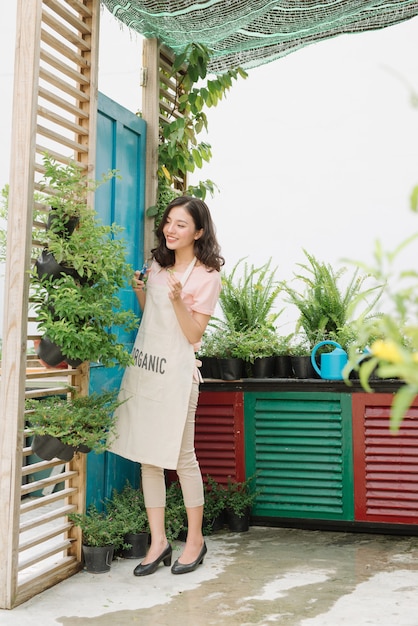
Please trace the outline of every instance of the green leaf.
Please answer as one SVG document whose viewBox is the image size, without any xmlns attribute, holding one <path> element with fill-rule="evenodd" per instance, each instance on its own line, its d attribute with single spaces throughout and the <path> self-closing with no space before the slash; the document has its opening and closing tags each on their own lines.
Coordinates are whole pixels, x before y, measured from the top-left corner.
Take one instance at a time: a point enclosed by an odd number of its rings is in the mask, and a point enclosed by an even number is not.
<svg viewBox="0 0 418 626">
<path fill-rule="evenodd" d="M 395 395 L 393 400 L 391 412 L 390 429 L 393 432 L 398 432 L 406 412 L 411 405 L 418 391 L 416 387 L 406 385 L 400 389 Z"/>
</svg>

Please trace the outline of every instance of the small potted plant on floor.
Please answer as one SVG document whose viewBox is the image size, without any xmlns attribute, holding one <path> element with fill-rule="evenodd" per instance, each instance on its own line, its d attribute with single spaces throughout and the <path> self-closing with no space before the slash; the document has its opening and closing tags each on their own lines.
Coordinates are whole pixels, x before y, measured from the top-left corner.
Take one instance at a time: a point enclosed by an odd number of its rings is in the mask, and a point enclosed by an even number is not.
<svg viewBox="0 0 418 626">
<path fill-rule="evenodd" d="M 88 396 L 55 395 L 39 399 L 26 399 L 27 418 L 30 430 L 33 436 L 32 449 L 41 459 L 48 460 L 58 458 L 64 461 L 70 461 L 76 452 L 102 452 L 107 448 L 108 442 L 115 433 L 115 421 L 113 417 L 114 412 L 121 403 L 117 398 L 118 391 L 106 391 L 100 394 L 95 393 Z"/>
<path fill-rule="evenodd" d="M 109 516 L 119 522 L 124 534 L 123 541 L 126 547 L 121 550 L 120 555 L 124 558 L 140 558 L 145 556 L 148 545 L 149 535 L 149 524 L 142 490 L 135 488 L 127 481 L 124 487 L 121 491 L 113 490 L 112 498 L 107 500 L 106 505 L 106 509 Z"/>
<path fill-rule="evenodd" d="M 72 513 L 68 515 L 69 519 L 73 524 L 81 529 L 82 535 L 82 545 L 85 567 L 88 572 L 95 573 L 101 573 L 109 571 L 112 563 L 114 553 L 119 547 L 123 546 L 123 531 L 121 527 L 120 521 L 113 518 L 105 512 L 100 512 L 95 505 L 91 504 L 86 513 Z"/>
<path fill-rule="evenodd" d="M 242 482 L 234 482 L 229 478 L 226 491 L 225 500 L 226 519 L 230 530 L 234 532 L 244 532 L 249 530 L 250 514 L 255 500 L 259 492 L 252 489 L 252 483 L 255 477 L 253 476 Z"/>
<path fill-rule="evenodd" d="M 220 484 L 211 476 L 207 475 L 204 484 L 204 492 L 205 496 L 203 522 L 203 534 L 210 534 L 217 530 L 219 530 L 223 527 L 225 519 L 225 512 L 226 490 L 224 486 Z"/>
<path fill-rule="evenodd" d="M 166 496 L 166 513 L 165 517 L 167 538 L 169 542 L 177 539 L 181 540 L 185 540 L 187 533 L 187 515 L 183 500 L 180 484 L 177 480 L 168 485 Z"/>
</svg>

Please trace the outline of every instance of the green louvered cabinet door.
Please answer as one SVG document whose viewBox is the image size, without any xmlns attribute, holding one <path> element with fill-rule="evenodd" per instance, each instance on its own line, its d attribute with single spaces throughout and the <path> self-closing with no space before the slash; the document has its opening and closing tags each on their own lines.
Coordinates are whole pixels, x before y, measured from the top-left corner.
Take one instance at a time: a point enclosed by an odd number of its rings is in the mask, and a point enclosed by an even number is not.
<svg viewBox="0 0 418 626">
<path fill-rule="evenodd" d="M 244 397 L 245 417 L 245 445 L 247 476 L 256 474 L 255 485 L 261 492 L 258 496 L 252 512 L 253 516 L 339 520 L 353 520 L 353 475 L 351 417 L 351 398 L 349 394 L 330 393 L 262 392 L 247 392 Z"/>
</svg>

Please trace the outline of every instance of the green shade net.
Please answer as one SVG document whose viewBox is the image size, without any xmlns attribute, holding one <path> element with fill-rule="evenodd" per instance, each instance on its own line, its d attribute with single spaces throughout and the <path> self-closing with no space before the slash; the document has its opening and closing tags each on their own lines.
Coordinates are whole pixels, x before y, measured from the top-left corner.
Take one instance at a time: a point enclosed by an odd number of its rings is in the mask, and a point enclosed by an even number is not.
<svg viewBox="0 0 418 626">
<path fill-rule="evenodd" d="M 182 0 L 165 1 L 157 0 L 101 0 L 102 4 L 120 21 L 147 38 L 157 38 L 176 52 L 184 49 L 185 45 L 192 42 L 203 44 L 214 51 L 210 69 L 213 73 L 240 66 L 248 69 L 274 60 L 312 43 L 346 33 L 355 33 L 384 28 L 412 18 L 418 14 L 418 0 L 377 0 L 371 1 L 345 0 L 341 1 L 319 0 L 208 0 L 204 1 Z"/>
</svg>

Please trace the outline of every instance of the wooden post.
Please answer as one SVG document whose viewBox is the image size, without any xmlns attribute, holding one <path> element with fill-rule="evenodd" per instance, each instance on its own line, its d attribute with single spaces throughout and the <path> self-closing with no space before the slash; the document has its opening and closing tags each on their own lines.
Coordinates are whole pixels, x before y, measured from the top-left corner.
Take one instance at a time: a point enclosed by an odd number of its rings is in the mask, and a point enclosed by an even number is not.
<svg viewBox="0 0 418 626">
<path fill-rule="evenodd" d="M 32 229 L 36 111 L 34 104 L 37 98 L 42 0 L 17 0 L 17 24 L 13 105 L 12 142 L 8 212 L 7 250 L 4 301 L 3 347 L 0 398 L 0 551 L 2 557 L 0 564 L 0 608 L 12 608 L 17 588 L 17 569 L 19 530 L 19 518 L 23 439 L 28 299 Z"/>
<path fill-rule="evenodd" d="M 146 159 L 145 209 L 156 204 L 157 200 L 157 193 L 158 179 L 157 175 L 158 165 L 159 123 L 159 43 L 157 39 L 145 39 L 143 43 L 143 65 L 142 88 L 142 115 L 147 124 Z M 145 216 L 144 225 L 144 253 L 145 257 L 149 256 L 151 248 L 155 246 L 154 227 L 154 219 Z"/>
</svg>

